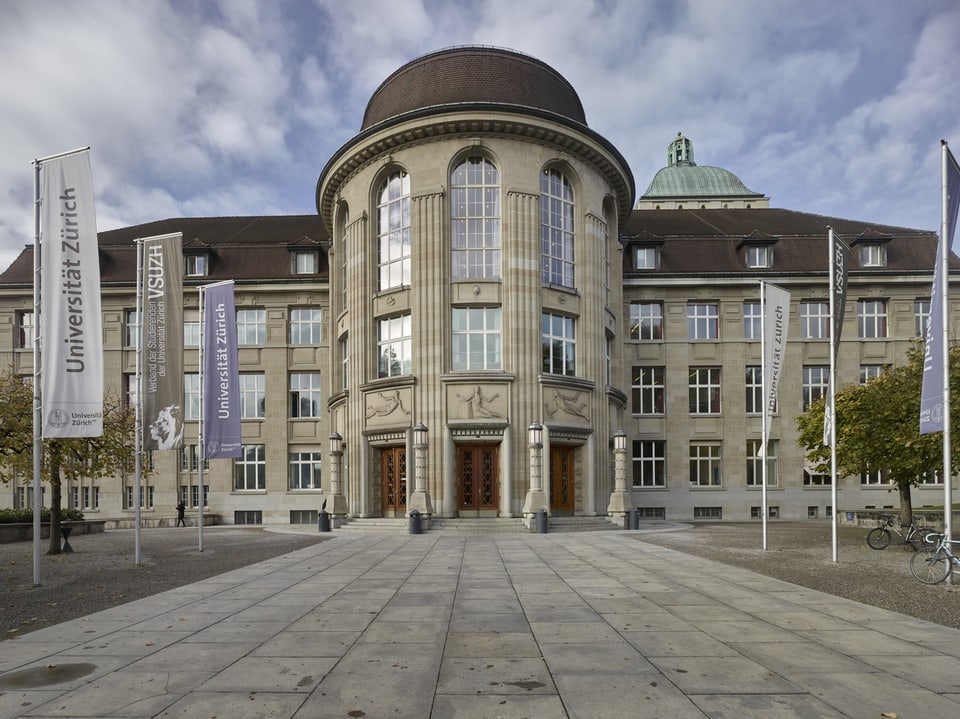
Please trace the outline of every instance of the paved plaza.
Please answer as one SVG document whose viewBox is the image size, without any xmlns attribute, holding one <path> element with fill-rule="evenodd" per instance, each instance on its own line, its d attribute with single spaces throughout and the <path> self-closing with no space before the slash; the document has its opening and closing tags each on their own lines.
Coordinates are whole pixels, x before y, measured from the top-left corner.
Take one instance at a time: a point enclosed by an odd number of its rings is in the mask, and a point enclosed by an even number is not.
<svg viewBox="0 0 960 719">
<path fill-rule="evenodd" d="M 292 553 L 0 643 L 0 717 L 165 717 L 278 718 L 545 719 L 787 717 L 935 718 L 960 716 L 960 632 L 645 543 L 637 532 L 601 531 L 557 534 L 343 534 Z"/>
</svg>

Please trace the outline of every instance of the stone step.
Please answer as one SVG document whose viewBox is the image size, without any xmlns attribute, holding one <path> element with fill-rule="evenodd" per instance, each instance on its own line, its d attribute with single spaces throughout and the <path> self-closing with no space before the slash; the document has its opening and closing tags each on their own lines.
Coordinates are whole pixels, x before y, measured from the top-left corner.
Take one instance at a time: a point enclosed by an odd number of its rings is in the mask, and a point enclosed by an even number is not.
<svg viewBox="0 0 960 719">
<path fill-rule="evenodd" d="M 518 518 L 433 518 L 428 531 L 455 534 L 492 534 L 529 533 L 523 519 Z M 616 530 L 621 529 L 606 517 L 600 516 L 566 516 L 564 517 L 550 517 L 548 527 L 548 532 L 566 532 Z M 335 531 L 350 533 L 405 533 L 409 531 L 409 519 L 405 518 L 367 518 L 351 519 Z"/>
</svg>

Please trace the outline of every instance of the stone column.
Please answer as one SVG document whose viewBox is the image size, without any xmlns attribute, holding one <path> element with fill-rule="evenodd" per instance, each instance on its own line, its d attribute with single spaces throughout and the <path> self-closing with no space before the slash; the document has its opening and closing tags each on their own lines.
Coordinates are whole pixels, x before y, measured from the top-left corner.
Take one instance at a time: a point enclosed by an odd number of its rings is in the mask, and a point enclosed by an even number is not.
<svg viewBox="0 0 960 719">
<path fill-rule="evenodd" d="M 543 488 L 542 465 L 542 454 L 543 448 L 542 437 L 543 427 L 537 422 L 531 424 L 528 433 L 528 438 L 530 473 L 530 483 L 523 507 L 524 522 L 529 529 L 533 529 L 535 522 L 535 515 L 542 509 L 549 509 L 546 496 Z"/>
<path fill-rule="evenodd" d="M 607 510 L 607 514 L 621 527 L 626 527 L 628 513 L 633 507 L 632 497 L 626 486 L 626 455 L 627 437 L 623 430 L 617 430 L 614 434 L 614 490 L 611 495 Z"/>
<path fill-rule="evenodd" d="M 339 433 L 335 432 L 330 435 L 330 490 L 324 501 L 325 505 L 329 499 L 329 506 L 327 510 L 331 516 L 331 527 L 337 528 L 345 524 L 348 511 L 346 498 L 342 490 L 341 472 L 342 468 L 342 438 Z"/>
<path fill-rule="evenodd" d="M 410 496 L 408 507 L 409 512 L 417 511 L 422 515 L 423 529 L 428 529 L 433 512 L 432 504 L 427 486 L 427 428 L 420 422 L 413 428 L 414 444 L 414 489 Z"/>
</svg>

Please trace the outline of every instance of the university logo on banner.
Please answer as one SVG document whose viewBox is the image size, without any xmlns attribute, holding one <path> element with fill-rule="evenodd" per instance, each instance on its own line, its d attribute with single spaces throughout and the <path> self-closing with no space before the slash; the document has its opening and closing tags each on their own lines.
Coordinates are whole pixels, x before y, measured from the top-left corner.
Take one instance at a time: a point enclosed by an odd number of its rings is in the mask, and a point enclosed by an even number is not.
<svg viewBox="0 0 960 719">
<path fill-rule="evenodd" d="M 49 438 L 94 437 L 103 435 L 103 350 L 99 258 L 92 177 L 88 150 L 42 161 L 43 187 L 41 198 L 41 313 L 40 322 L 41 359 L 42 437 Z"/>
<path fill-rule="evenodd" d="M 204 459 L 240 457 L 242 448 L 241 435 L 238 354 L 234 293 L 234 283 L 230 281 L 206 286 L 203 325 L 204 373 L 203 377 L 204 391 L 203 399 L 204 413 Z"/>
<path fill-rule="evenodd" d="M 142 239 L 142 266 L 141 351 L 142 401 L 144 424 L 143 448 L 147 450 L 161 450 L 178 449 L 182 446 L 184 419 L 183 353 L 182 232 Z"/>
<path fill-rule="evenodd" d="M 779 385 L 786 353 L 790 303 L 790 293 L 774 285 L 764 284 L 765 299 L 764 318 L 764 355 L 763 359 L 764 411 L 763 415 L 764 435 L 769 438 L 770 419 L 775 412 Z"/>
</svg>

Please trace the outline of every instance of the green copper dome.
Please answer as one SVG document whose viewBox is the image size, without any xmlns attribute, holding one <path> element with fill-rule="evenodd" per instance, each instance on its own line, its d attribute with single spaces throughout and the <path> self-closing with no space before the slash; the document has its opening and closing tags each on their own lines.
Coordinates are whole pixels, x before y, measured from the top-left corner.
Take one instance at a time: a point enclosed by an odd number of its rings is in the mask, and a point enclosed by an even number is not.
<svg viewBox="0 0 960 719">
<path fill-rule="evenodd" d="M 762 194 L 751 190 L 733 173 L 722 168 L 709 166 L 699 166 L 694 162 L 692 141 L 680 134 L 668 147 L 668 165 L 657 172 L 642 198 L 643 200 L 664 199 L 689 199 L 723 197 L 728 198 L 763 198 Z"/>
</svg>

